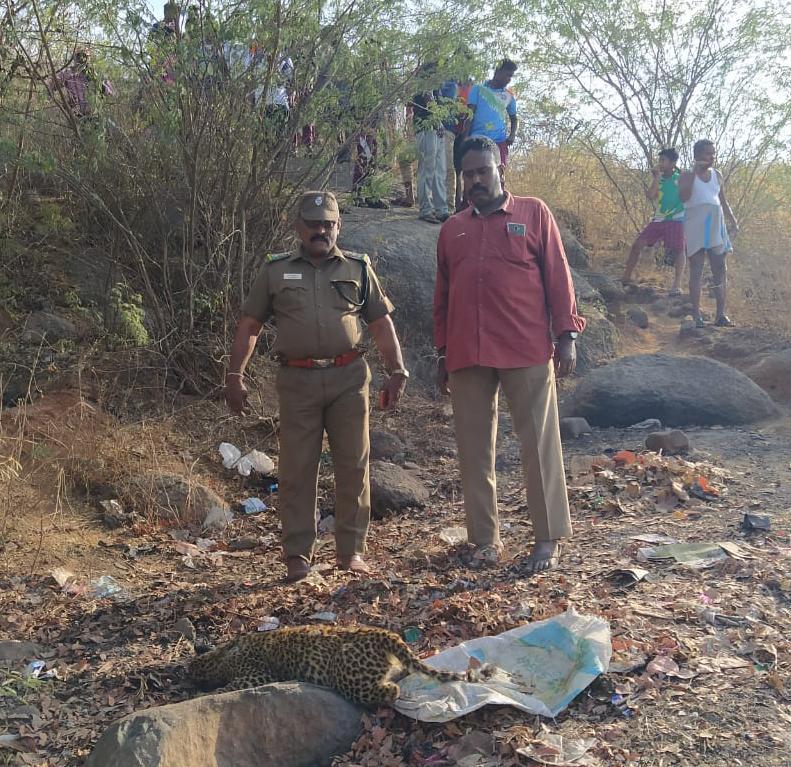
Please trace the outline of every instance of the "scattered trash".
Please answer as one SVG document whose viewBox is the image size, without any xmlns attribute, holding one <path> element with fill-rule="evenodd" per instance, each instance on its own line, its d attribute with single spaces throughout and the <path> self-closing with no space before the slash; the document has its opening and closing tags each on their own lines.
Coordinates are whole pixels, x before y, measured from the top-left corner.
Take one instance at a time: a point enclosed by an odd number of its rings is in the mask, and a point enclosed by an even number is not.
<svg viewBox="0 0 791 767">
<path fill-rule="evenodd" d="M 531 602 L 527 600 L 523 600 L 509 613 L 509 617 L 514 620 L 529 620 L 533 612 L 533 607 Z"/>
<path fill-rule="evenodd" d="M 452 546 L 467 542 L 467 531 L 465 527 L 449 527 L 441 530 L 439 537 L 442 541 Z"/>
<path fill-rule="evenodd" d="M 233 519 L 233 514 L 229 509 L 218 507 L 213 507 L 208 513 L 205 518 L 202 527 L 203 531 L 213 530 L 220 532 L 226 528 Z"/>
<path fill-rule="evenodd" d="M 656 419 L 647 419 L 642 421 L 631 426 L 627 427 L 627 430 L 645 430 L 652 429 L 657 430 L 662 428 L 662 424 L 660 420 Z"/>
<path fill-rule="evenodd" d="M 110 528 L 117 528 L 131 525 L 138 519 L 138 515 L 133 512 L 127 512 L 117 499 L 99 501 L 103 512 L 103 522 Z"/>
<path fill-rule="evenodd" d="M 424 660 L 432 668 L 466 671 L 472 662 L 494 668 L 492 676 L 484 681 L 475 683 L 458 683 L 450 696 L 444 685 L 438 685 L 419 674 L 412 674 L 400 683 L 402 696 L 394 705 L 399 712 L 421 721 L 444 722 L 460 717 L 485 705 L 510 705 L 529 713 L 553 718 L 559 713 L 598 676 L 607 669 L 612 651 L 608 623 L 597 616 L 580 615 L 570 608 L 566 613 L 544 620 L 517 627 L 498 635 L 469 640 Z"/>
<path fill-rule="evenodd" d="M 684 489 L 682 484 L 678 482 L 671 482 L 671 489 L 676 498 L 682 502 L 687 502 L 689 499 L 689 495 Z"/>
<path fill-rule="evenodd" d="M 257 632 L 264 632 L 274 630 L 280 627 L 280 622 L 278 618 L 271 616 L 263 617 L 257 628 Z"/>
<path fill-rule="evenodd" d="M 279 488 L 278 480 L 277 477 L 271 476 L 257 477 L 254 485 L 262 492 L 270 494 L 277 492 Z"/>
<path fill-rule="evenodd" d="M 124 589 L 119 582 L 110 575 L 104 575 L 91 582 L 91 587 L 96 597 L 103 598 L 113 597 L 123 593 Z"/>
<path fill-rule="evenodd" d="M 64 593 L 74 596 L 88 596 L 96 598 L 121 598 L 129 596 L 128 591 L 112 576 L 104 575 L 90 581 L 78 577 L 70 571 L 63 568 L 56 568 L 51 574 Z"/>
<path fill-rule="evenodd" d="M 767 532 L 771 530 L 771 519 L 769 516 L 757 515 L 745 513 L 742 520 L 742 529 L 748 532 L 753 532 L 760 531 Z"/>
<path fill-rule="evenodd" d="M 689 491 L 690 495 L 705 501 L 712 501 L 719 500 L 719 492 L 709 484 L 708 480 L 704 476 L 699 476 L 690 484 Z"/>
<path fill-rule="evenodd" d="M 716 627 L 726 626 L 729 627 L 737 627 L 747 625 L 747 620 L 736 616 L 731 616 L 722 614 L 712 607 L 703 607 L 698 612 L 699 617 L 706 623 Z"/>
<path fill-rule="evenodd" d="M 650 574 L 648 570 L 635 567 L 623 567 L 611 571 L 610 576 L 619 581 L 621 586 L 632 586 L 646 578 Z"/>
<path fill-rule="evenodd" d="M 616 464 L 621 464 L 630 465 L 636 463 L 638 459 L 636 454 L 634 452 L 626 450 L 621 450 L 613 454 L 612 459 Z"/>
<path fill-rule="evenodd" d="M 660 655 L 651 660 L 646 667 L 646 672 L 650 675 L 663 674 L 669 676 L 676 676 L 680 670 L 678 664 L 670 657 Z"/>
<path fill-rule="evenodd" d="M 654 544 L 675 544 L 679 541 L 666 535 L 649 533 L 647 534 L 642 534 L 630 536 L 630 540 L 636 540 L 642 542 Z"/>
<path fill-rule="evenodd" d="M 260 513 L 267 510 L 266 504 L 260 499 L 256 497 L 252 497 L 241 501 L 241 506 L 244 513 L 248 515 Z"/>
<path fill-rule="evenodd" d="M 230 469 L 234 467 L 241 457 L 241 451 L 232 444 L 223 442 L 219 446 L 219 451 L 223 461 L 223 465 L 226 469 Z"/>
<path fill-rule="evenodd" d="M 215 541 L 211 539 L 205 539 L 199 538 L 196 544 L 183 541 L 177 541 L 174 547 L 177 552 L 183 555 L 182 560 L 185 565 L 191 569 L 196 569 L 197 563 L 202 562 L 207 562 L 213 565 L 222 565 L 222 553 L 212 550 L 216 545 Z"/>
<path fill-rule="evenodd" d="M 272 459 L 267 455 L 261 451 L 253 450 L 243 456 L 238 448 L 230 443 L 222 442 L 219 447 L 220 454 L 223 460 L 223 464 L 226 469 L 236 468 L 239 474 L 246 477 L 250 476 L 252 469 L 260 474 L 267 475 L 274 471 L 275 465 Z"/>
<path fill-rule="evenodd" d="M 421 639 L 422 635 L 422 631 L 418 628 L 413 626 L 409 626 L 403 630 L 403 634 L 404 640 L 408 643 L 412 644 L 417 642 Z"/>
<path fill-rule="evenodd" d="M 542 733 L 541 737 L 529 746 L 517 749 L 516 753 L 538 763 L 558 767 L 583 767 L 594 764 L 585 756 L 598 742 L 596 738 L 584 739 L 572 739 L 558 734 L 548 733 Z"/>
<path fill-rule="evenodd" d="M 322 622 L 332 623 L 337 621 L 337 614 L 333 612 L 327 611 L 321 611 L 308 616 L 312 619 Z"/>
<path fill-rule="evenodd" d="M 712 566 L 729 556 L 736 558 L 746 558 L 746 554 L 735 544 L 728 542 L 720 542 L 712 543 L 704 542 L 702 543 L 679 543 L 639 549 L 637 553 L 638 558 L 642 561 L 673 559 L 680 564 L 696 569 L 701 569 Z"/>
<path fill-rule="evenodd" d="M 46 662 L 42 660 L 34 660 L 29 663 L 26 667 L 25 672 L 25 676 L 29 677 L 38 678 L 46 667 Z"/>
</svg>

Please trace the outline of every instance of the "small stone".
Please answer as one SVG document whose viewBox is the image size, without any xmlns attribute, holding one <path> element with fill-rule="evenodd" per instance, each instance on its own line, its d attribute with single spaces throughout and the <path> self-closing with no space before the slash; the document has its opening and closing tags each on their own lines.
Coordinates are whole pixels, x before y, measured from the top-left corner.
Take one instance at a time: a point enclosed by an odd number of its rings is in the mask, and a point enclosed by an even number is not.
<svg viewBox="0 0 791 767">
<path fill-rule="evenodd" d="M 214 507 L 208 513 L 204 520 L 202 528 L 203 531 L 210 531 L 221 532 L 226 529 L 233 519 L 233 513 L 226 508 L 218 507 Z"/>
<path fill-rule="evenodd" d="M 648 429 L 661 430 L 662 424 L 660 420 L 653 418 L 649 418 L 627 427 L 630 430 L 646 430 Z"/>
<path fill-rule="evenodd" d="M 690 446 L 689 440 L 686 434 L 679 429 L 654 432 L 648 435 L 645 442 L 647 449 L 656 452 L 662 452 L 667 455 L 673 455 L 686 452 Z"/>
<path fill-rule="evenodd" d="M 15 640 L 0 640 L 0 662 L 7 663 L 16 662 L 41 656 L 42 651 L 41 647 L 31 641 Z"/>
<path fill-rule="evenodd" d="M 668 316 L 672 318 L 682 318 L 687 316 L 691 314 L 692 310 L 692 305 L 684 303 L 682 304 L 677 304 L 669 308 L 667 312 Z"/>
<path fill-rule="evenodd" d="M 397 462 L 404 457 L 406 448 L 404 442 L 396 435 L 387 431 L 377 430 L 370 431 L 370 456 L 371 460 L 384 460 Z"/>
<path fill-rule="evenodd" d="M 591 428 L 586 419 L 579 417 L 565 417 L 560 419 L 560 430 L 561 438 L 571 440 L 576 439 L 585 434 L 591 434 Z"/>
<path fill-rule="evenodd" d="M 626 314 L 628 319 L 632 324 L 641 329 L 645 329 L 649 327 L 649 318 L 647 313 L 642 309 L 638 307 L 630 307 Z"/>
<path fill-rule="evenodd" d="M 414 462 L 408 461 L 402 464 L 403 468 L 408 471 L 418 471 L 422 469 L 420 465 Z"/>
<path fill-rule="evenodd" d="M 370 464 L 371 478 L 371 491 L 372 513 L 375 518 L 380 518 L 388 512 L 399 512 L 409 508 L 424 508 L 429 498 L 429 490 L 420 479 L 396 465 L 381 461 L 375 461 Z"/>
<path fill-rule="evenodd" d="M 181 617 L 173 626 L 173 631 L 177 633 L 184 638 L 193 643 L 195 642 L 196 634 L 195 628 L 191 621 L 185 617 Z"/>
<path fill-rule="evenodd" d="M 705 334 L 705 328 L 697 328 L 695 321 L 690 319 L 691 320 L 685 320 L 681 323 L 679 331 L 679 338 L 702 338 Z"/>
<path fill-rule="evenodd" d="M 253 536 L 245 536 L 230 540 L 228 543 L 228 550 L 233 551 L 242 551 L 255 549 L 258 545 L 258 539 Z"/>
</svg>

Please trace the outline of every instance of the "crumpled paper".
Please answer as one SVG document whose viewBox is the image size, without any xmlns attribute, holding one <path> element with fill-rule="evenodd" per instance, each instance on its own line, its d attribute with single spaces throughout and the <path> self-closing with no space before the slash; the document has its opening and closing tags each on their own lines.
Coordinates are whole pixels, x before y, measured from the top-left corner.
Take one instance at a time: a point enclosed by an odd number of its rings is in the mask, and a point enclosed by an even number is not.
<svg viewBox="0 0 791 767">
<path fill-rule="evenodd" d="M 493 670 L 490 676 L 478 682 L 459 682 L 441 683 L 418 673 L 411 674 L 399 683 L 402 692 L 394 706 L 400 713 L 421 721 L 444 722 L 463 716 L 486 705 L 510 705 L 528 713 L 549 717 L 556 716 L 599 675 L 607 670 L 612 652 L 609 624 L 599 617 L 579 614 L 570 608 L 566 613 L 546 620 L 524 625 L 495 636 L 477 638 L 448 649 L 423 661 L 433 668 L 462 672 L 481 664 Z"/>
</svg>

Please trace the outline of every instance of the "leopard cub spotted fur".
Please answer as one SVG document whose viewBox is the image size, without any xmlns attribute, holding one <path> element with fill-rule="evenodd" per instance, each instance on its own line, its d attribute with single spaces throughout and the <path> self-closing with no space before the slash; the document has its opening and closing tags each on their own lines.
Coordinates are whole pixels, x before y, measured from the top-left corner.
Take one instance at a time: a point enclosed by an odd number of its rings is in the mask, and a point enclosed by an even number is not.
<svg viewBox="0 0 791 767">
<path fill-rule="evenodd" d="M 243 689 L 273 682 L 301 681 L 331 688 L 353 702 L 373 708 L 394 703 L 400 692 L 397 682 L 412 672 L 419 672 L 439 681 L 475 681 L 475 672 L 459 673 L 434 670 L 418 659 L 398 635 L 385 629 L 373 627 L 332 627 L 312 625 L 286 628 L 241 636 L 217 648 L 195 657 L 189 664 L 188 675 L 198 688 L 208 690 L 220 687 L 224 690 Z"/>
</svg>

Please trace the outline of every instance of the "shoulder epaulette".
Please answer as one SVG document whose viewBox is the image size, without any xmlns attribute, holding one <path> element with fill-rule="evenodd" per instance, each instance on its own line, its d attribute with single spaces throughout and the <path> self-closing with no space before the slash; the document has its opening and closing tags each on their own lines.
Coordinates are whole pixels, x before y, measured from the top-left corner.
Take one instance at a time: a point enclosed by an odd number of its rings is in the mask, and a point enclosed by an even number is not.
<svg viewBox="0 0 791 767">
<path fill-rule="evenodd" d="M 271 263 L 282 260 L 289 257 L 293 253 L 290 251 L 287 252 L 277 253 L 267 255 L 265 261 L 267 263 Z"/>
<path fill-rule="evenodd" d="M 368 255 L 364 253 L 358 253 L 344 250 L 343 252 L 344 256 L 370 265 L 371 261 Z"/>
</svg>

